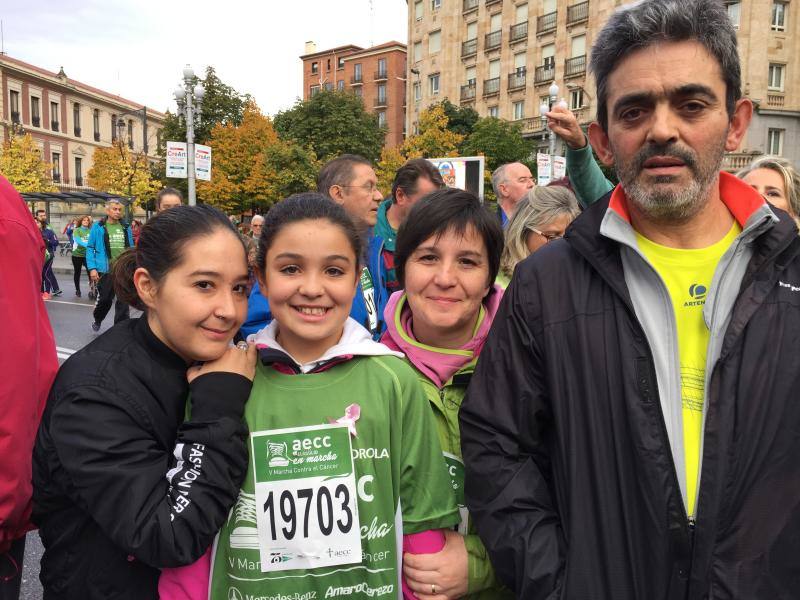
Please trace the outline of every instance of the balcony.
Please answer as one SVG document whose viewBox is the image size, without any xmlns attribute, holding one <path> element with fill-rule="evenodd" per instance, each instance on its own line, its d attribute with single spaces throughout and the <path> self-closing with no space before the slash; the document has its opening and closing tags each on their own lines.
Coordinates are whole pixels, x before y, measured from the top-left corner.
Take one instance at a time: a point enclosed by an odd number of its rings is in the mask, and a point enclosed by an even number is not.
<svg viewBox="0 0 800 600">
<path fill-rule="evenodd" d="M 785 104 L 785 98 L 783 94 L 767 94 L 767 106 L 777 108 L 783 108 Z"/>
<path fill-rule="evenodd" d="M 31 118 L 32 126 L 36 127 L 40 127 L 41 121 L 40 117 L 39 116 L 35 116 Z"/>
<path fill-rule="evenodd" d="M 726 153 L 723 158 L 722 168 L 727 171 L 732 172 L 738 171 L 746 167 L 755 159 L 762 155 L 761 153 L 753 152 L 749 153 L 745 152 L 739 153 Z"/>
<path fill-rule="evenodd" d="M 377 81 L 381 81 L 386 80 L 388 79 L 388 75 L 386 70 L 379 70 L 374 73 L 374 80 Z"/>
<path fill-rule="evenodd" d="M 556 30 L 557 22 L 557 11 L 555 11 L 541 16 L 537 18 L 537 35 L 551 32 Z"/>
<path fill-rule="evenodd" d="M 382 97 L 378 96 L 374 101 L 374 107 L 377 108 L 385 108 L 387 105 L 387 99 L 386 97 Z"/>
<path fill-rule="evenodd" d="M 502 30 L 497 30 L 499 31 L 492 32 L 485 35 L 485 44 L 484 51 L 489 51 L 500 47 L 502 39 Z"/>
<path fill-rule="evenodd" d="M 589 2 L 585 1 L 568 6 L 567 11 L 567 25 L 570 26 L 588 20 L 588 14 Z"/>
<path fill-rule="evenodd" d="M 581 76 L 586 73 L 586 55 L 576 56 L 565 60 L 565 70 L 564 77 L 567 78 Z"/>
<path fill-rule="evenodd" d="M 51 129 L 56 132 L 60 131 L 59 122 L 57 121 L 51 121 Z"/>
<path fill-rule="evenodd" d="M 363 78 L 361 74 L 360 73 L 355 75 L 351 76 L 350 80 L 350 84 L 353 85 L 362 85 L 363 83 Z"/>
<path fill-rule="evenodd" d="M 77 137 L 81 137 L 81 128 L 79 127 L 75 127 L 74 130 L 74 136 Z"/>
<path fill-rule="evenodd" d="M 100 133 L 99 131 L 95 131 L 94 134 L 94 141 L 99 142 L 100 140 Z"/>
<path fill-rule="evenodd" d="M 472 84 L 462 85 L 461 87 L 460 98 L 461 102 L 465 102 L 474 101 L 476 97 L 476 86 L 473 82 Z"/>
<path fill-rule="evenodd" d="M 552 65 L 544 65 L 536 67 L 535 72 L 535 78 L 534 80 L 535 84 L 540 84 L 548 82 L 554 80 L 555 74 L 555 67 Z"/>
<path fill-rule="evenodd" d="M 487 7 L 491 6 L 495 4 L 501 4 L 503 0 L 485 0 L 485 6 Z"/>
<path fill-rule="evenodd" d="M 524 135 L 533 135 L 544 132 L 546 129 L 546 119 L 542 119 L 541 117 L 532 117 L 513 121 L 513 123 L 520 125 L 520 132 Z"/>
<path fill-rule="evenodd" d="M 523 68 L 519 71 L 508 75 L 508 91 L 524 88 L 526 85 L 526 72 Z"/>
<path fill-rule="evenodd" d="M 83 186 L 83 178 L 80 176 L 76 176 L 75 181 L 75 185 L 78 186 Z"/>
<path fill-rule="evenodd" d="M 11 119 L 12 123 L 16 124 L 20 124 L 20 113 L 17 111 L 12 111 L 11 114 Z"/>
<path fill-rule="evenodd" d="M 483 89 L 483 97 L 499 94 L 500 88 L 500 77 L 496 77 L 490 79 L 484 80 Z"/>
<path fill-rule="evenodd" d="M 477 47 L 478 41 L 476 37 L 475 39 L 469 40 L 462 43 L 461 56 L 463 58 L 474 56 L 477 52 Z"/>
<path fill-rule="evenodd" d="M 477 9 L 479 5 L 479 0 L 463 0 L 463 7 L 462 12 L 467 13 Z"/>
<path fill-rule="evenodd" d="M 510 42 L 514 42 L 523 40 L 527 39 L 528 31 L 528 22 L 527 21 L 510 26 L 510 35 L 509 36 Z"/>
</svg>

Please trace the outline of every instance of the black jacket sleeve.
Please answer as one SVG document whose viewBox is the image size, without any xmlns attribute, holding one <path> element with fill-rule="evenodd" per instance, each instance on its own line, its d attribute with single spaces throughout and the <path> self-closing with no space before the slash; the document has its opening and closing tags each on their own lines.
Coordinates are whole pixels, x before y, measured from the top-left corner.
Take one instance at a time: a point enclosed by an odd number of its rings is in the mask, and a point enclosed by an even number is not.
<svg viewBox="0 0 800 600">
<path fill-rule="evenodd" d="M 80 386 L 68 392 L 55 407 L 50 421 L 51 436 L 60 461 L 71 483 L 74 500 L 90 515 L 117 546 L 150 566 L 161 568 L 191 564 L 209 547 L 235 501 L 247 468 L 246 428 L 242 419 L 244 405 L 253 385 L 245 376 L 229 373 L 208 373 L 195 379 L 190 386 L 192 416 L 178 427 L 174 448 L 167 449 L 155 439 L 148 424 L 150 416 L 136 400 L 101 386 Z"/>
<path fill-rule="evenodd" d="M 537 322 L 536 282 L 522 278 L 518 269 L 497 314 L 460 411 L 461 442 L 466 473 L 465 488 L 466 502 L 500 580 L 513 590 L 518 598 L 541 600 L 559 598 L 564 557 L 561 527 L 549 481 L 549 460 L 545 441 L 550 421 L 544 376 L 543 358 L 529 326 Z"/>
</svg>

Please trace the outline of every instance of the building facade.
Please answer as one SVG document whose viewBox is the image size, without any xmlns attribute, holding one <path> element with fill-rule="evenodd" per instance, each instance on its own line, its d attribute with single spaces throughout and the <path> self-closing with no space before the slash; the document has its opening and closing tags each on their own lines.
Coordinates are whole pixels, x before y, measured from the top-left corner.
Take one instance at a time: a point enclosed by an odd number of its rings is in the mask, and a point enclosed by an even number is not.
<svg viewBox="0 0 800 600">
<path fill-rule="evenodd" d="M 376 114 L 380 125 L 386 128 L 385 144 L 391 148 L 403 142 L 405 130 L 406 84 L 406 71 L 407 67 L 406 46 L 398 42 L 390 42 L 366 49 L 350 45 L 317 52 L 314 42 L 307 42 L 304 55 L 300 57 L 303 63 L 303 98 L 307 100 L 321 90 L 349 91 L 361 97 L 367 110 Z"/>
<path fill-rule="evenodd" d="M 118 123 L 123 122 L 122 133 L 123 139 L 134 152 L 145 152 L 150 161 L 160 160 L 156 154 L 165 115 L 139 104 L 69 78 L 62 68 L 57 74 L 5 55 L 0 55 L 0 136 L 5 142 L 13 128 L 30 134 L 40 147 L 44 161 L 53 164 L 52 173 L 54 183 L 62 190 L 79 190 L 87 186 L 87 174 L 93 163 L 93 155 L 96 148 L 108 147 L 116 142 L 120 131 Z"/>
<path fill-rule="evenodd" d="M 471 106 L 482 116 L 493 116 L 520 123 L 524 135 L 539 141 L 537 147 L 546 153 L 546 121 L 541 118 L 541 104 L 549 104 L 549 88 L 554 82 L 559 88 L 559 99 L 563 98 L 584 126 L 595 118 L 595 83 L 588 71 L 589 52 L 594 39 L 615 9 L 629 2 L 618 0 L 559 1 L 550 0 L 409 0 L 408 80 L 406 128 L 414 133 L 422 109 L 447 97 L 452 103 Z M 733 171 L 749 163 L 754 157 L 765 153 L 782 155 L 798 164 L 800 153 L 800 78 L 791 78 L 791 69 L 796 68 L 800 45 L 796 38 L 800 9 L 787 0 L 745 0 L 725 3 L 738 32 L 744 94 L 756 104 L 753 122 L 739 149 L 725 157 L 725 167 Z"/>
</svg>

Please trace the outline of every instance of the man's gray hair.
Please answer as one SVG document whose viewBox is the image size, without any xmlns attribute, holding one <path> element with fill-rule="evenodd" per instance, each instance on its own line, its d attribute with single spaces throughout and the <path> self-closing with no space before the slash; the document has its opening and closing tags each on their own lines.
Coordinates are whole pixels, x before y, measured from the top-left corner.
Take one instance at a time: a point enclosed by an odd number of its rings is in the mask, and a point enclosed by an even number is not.
<svg viewBox="0 0 800 600">
<path fill-rule="evenodd" d="M 330 188 L 334 185 L 345 186 L 350 185 L 355 177 L 355 170 L 356 166 L 361 164 L 372 167 L 372 163 L 362 156 L 350 154 L 345 154 L 331 160 L 322 167 L 317 179 L 317 191 L 328 196 Z"/>
<path fill-rule="evenodd" d="M 265 219 L 264 219 L 263 215 L 259 214 L 253 215 L 251 221 L 251 225 L 259 223 L 263 223 Z"/>
<path fill-rule="evenodd" d="M 496 168 L 493 172 L 491 178 L 492 187 L 496 197 L 499 202 L 500 199 L 499 186 L 507 182 L 506 174 L 506 170 L 509 165 L 514 163 L 506 163 Z"/>
<path fill-rule="evenodd" d="M 729 117 L 732 117 L 736 102 L 741 98 L 741 70 L 737 47 L 736 33 L 723 2 L 719 0 L 643 0 L 623 7 L 613 14 L 599 34 L 592 48 L 590 68 L 596 79 L 597 93 L 597 119 L 604 131 L 608 131 L 607 101 L 608 97 L 608 79 L 619 63 L 631 53 L 661 42 L 697 41 L 718 61 L 723 79 L 726 85 L 726 106 Z"/>
</svg>

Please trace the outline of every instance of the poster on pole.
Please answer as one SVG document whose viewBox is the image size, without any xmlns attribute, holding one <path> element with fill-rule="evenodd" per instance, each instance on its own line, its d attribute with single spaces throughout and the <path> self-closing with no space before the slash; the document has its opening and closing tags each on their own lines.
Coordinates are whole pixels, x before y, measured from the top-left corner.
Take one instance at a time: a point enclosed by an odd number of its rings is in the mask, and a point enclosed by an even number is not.
<svg viewBox="0 0 800 600">
<path fill-rule="evenodd" d="M 183 142 L 166 141 L 166 177 L 171 178 L 187 178 L 187 144 Z"/>
<path fill-rule="evenodd" d="M 554 156 L 553 159 L 552 174 L 553 172 L 553 180 L 563 179 L 566 175 L 566 158 L 562 156 Z"/>
<path fill-rule="evenodd" d="M 199 144 L 195 144 L 195 174 L 197 179 L 200 180 L 211 181 L 211 147 Z"/>
<path fill-rule="evenodd" d="M 452 187 L 470 191 L 483 200 L 483 178 L 485 160 L 483 156 L 474 157 L 460 157 L 432 158 L 426 159 L 438 169 L 446 185 Z"/>
<path fill-rule="evenodd" d="M 549 184 L 551 180 L 551 157 L 549 154 L 537 153 L 537 185 L 541 186 L 545 186 Z"/>
</svg>

